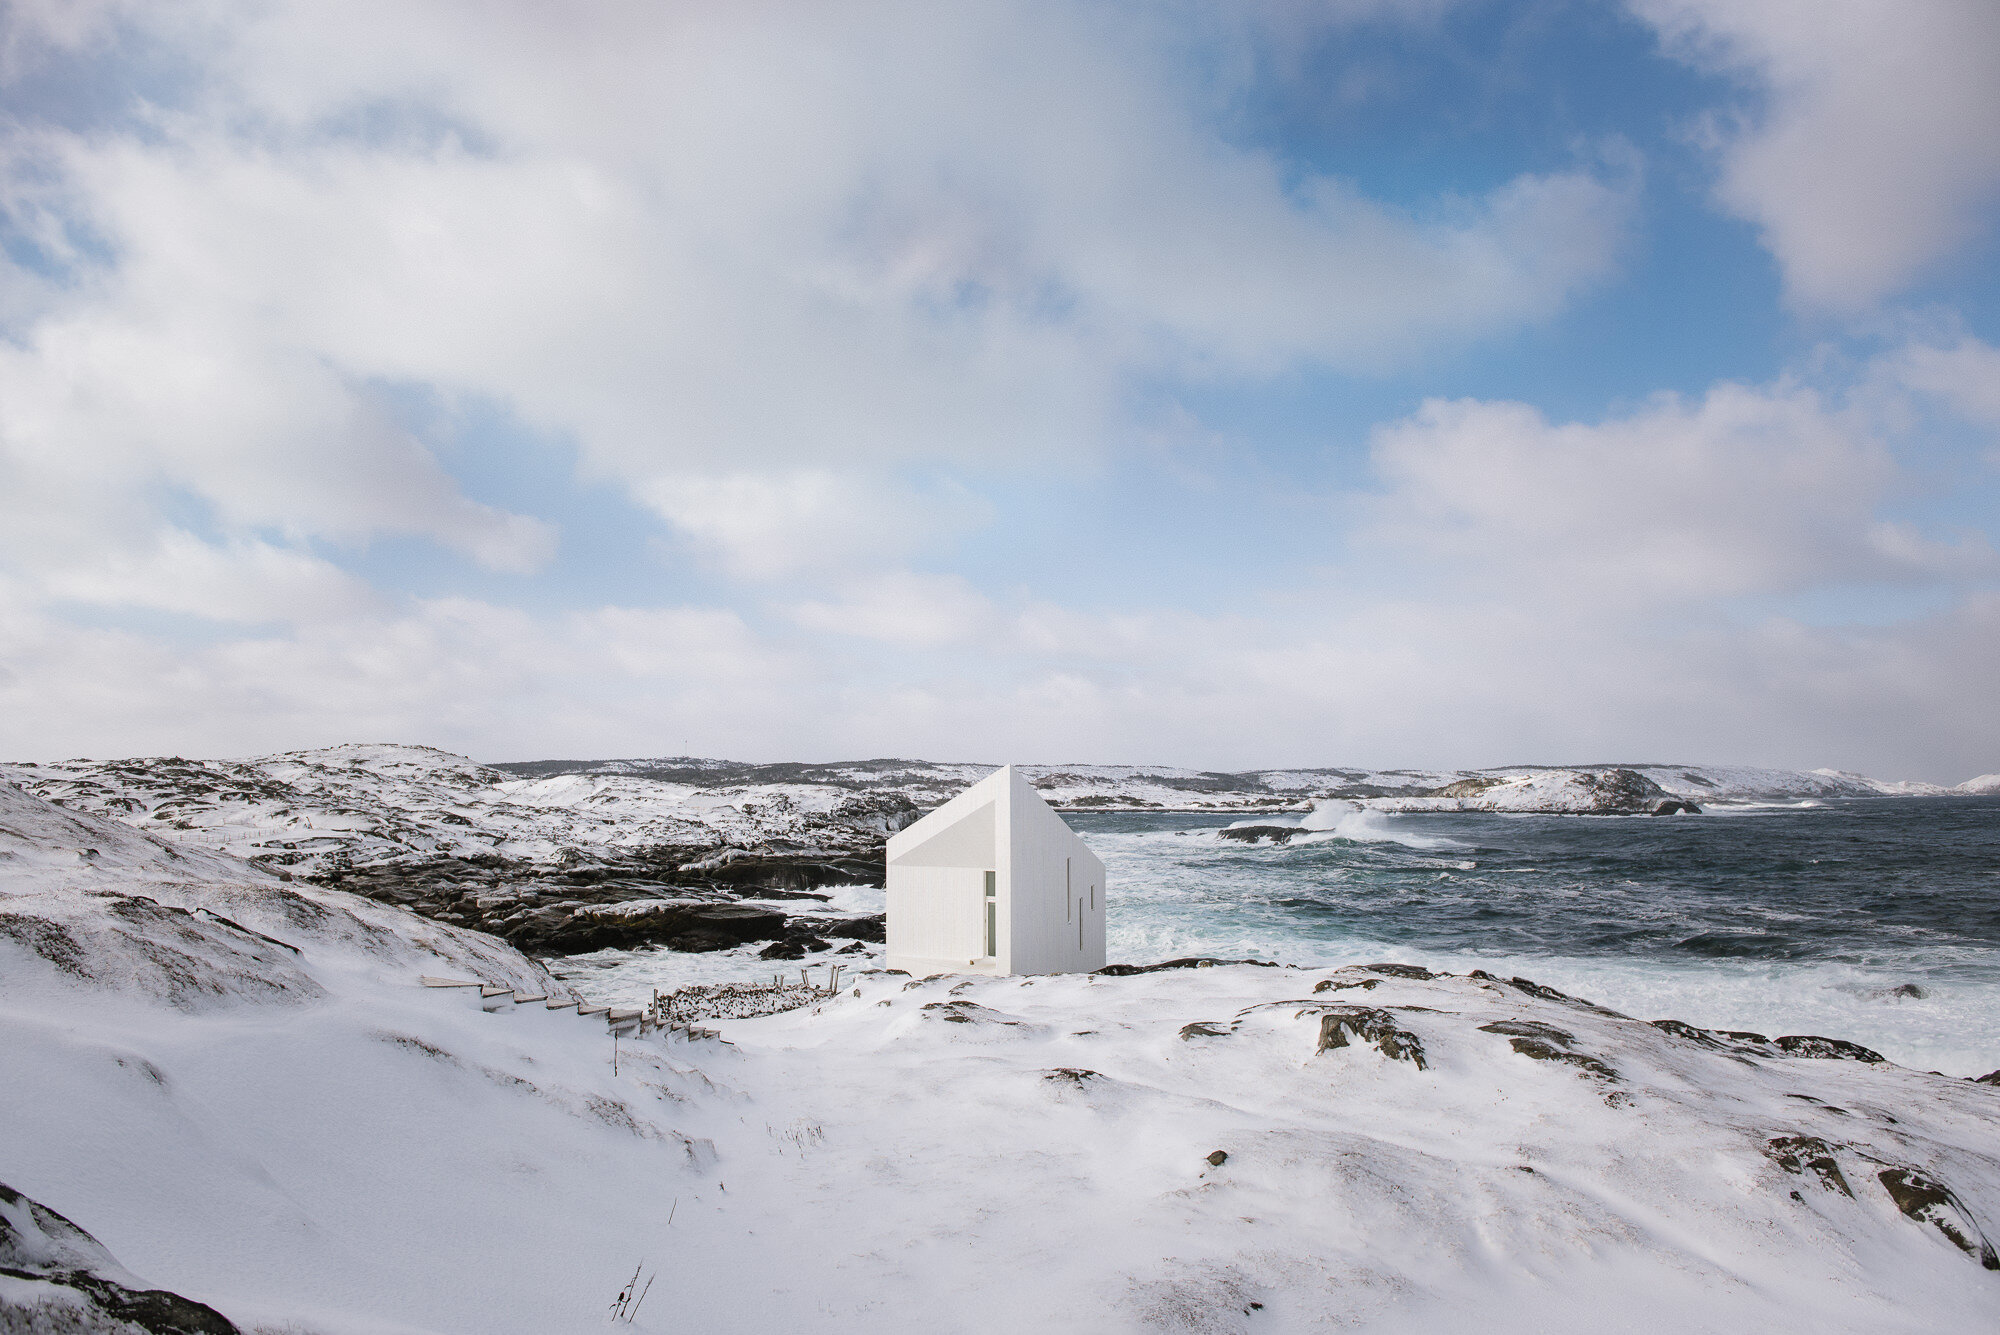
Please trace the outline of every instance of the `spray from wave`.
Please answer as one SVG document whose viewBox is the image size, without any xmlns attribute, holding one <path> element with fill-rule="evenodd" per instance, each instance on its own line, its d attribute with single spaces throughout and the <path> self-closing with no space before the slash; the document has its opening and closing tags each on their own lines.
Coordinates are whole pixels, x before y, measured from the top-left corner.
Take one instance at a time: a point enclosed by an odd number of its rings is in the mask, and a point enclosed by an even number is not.
<svg viewBox="0 0 2000 1335">
<path fill-rule="evenodd" d="M 1419 834 L 1399 826 L 1397 815 L 1369 810 L 1354 802 L 1340 799 L 1315 800 L 1311 811 L 1299 817 L 1267 817 L 1234 823 L 1226 828 L 1233 830 L 1268 828 L 1301 831 L 1286 842 L 1297 845 L 1336 841 L 1359 843 L 1392 843 L 1416 850 L 1459 848 L 1465 846 L 1449 838 Z"/>
</svg>

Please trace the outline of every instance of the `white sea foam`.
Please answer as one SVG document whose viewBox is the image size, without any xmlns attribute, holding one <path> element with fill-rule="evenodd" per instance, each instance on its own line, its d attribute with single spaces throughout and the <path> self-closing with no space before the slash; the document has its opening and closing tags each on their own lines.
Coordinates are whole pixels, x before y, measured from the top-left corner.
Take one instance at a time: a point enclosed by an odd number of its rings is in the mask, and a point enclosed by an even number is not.
<svg viewBox="0 0 2000 1335">
<path fill-rule="evenodd" d="M 1188 956 L 1261 959 L 1313 967 L 1391 959 L 1462 974 L 1478 967 L 1503 976 L 1520 975 L 1644 1019 L 1672 1018 L 1707 1027 L 1782 1033 L 1816 1033 L 1862 1043 L 1907 1066 L 1969 1076 L 2000 1068 L 2000 991 L 1993 952 L 1913 943 L 1873 961 L 1784 960 L 1495 949 L 1426 950 L 1381 934 L 1333 905 L 1323 915 L 1300 907 L 1283 882 L 1295 881 L 1299 898 L 1370 875 L 1366 868 L 1288 863 L 1284 855 L 1310 839 L 1356 839 L 1344 815 L 1332 814 L 1332 829 L 1295 838 L 1288 846 L 1251 846 L 1270 855 L 1271 876 L 1283 879 L 1247 896 L 1241 876 L 1225 883 L 1205 855 L 1231 850 L 1240 869 L 1243 847 L 1179 838 L 1175 831 L 1088 832 L 1108 865 L 1112 894 L 1108 954 L 1115 961 L 1147 961 Z M 1657 901 L 1644 884 L 1608 881 L 1589 887 L 1547 883 L 1508 893 L 1547 901 L 1550 913 L 1593 895 L 1609 897 L 1617 916 L 1637 927 L 1677 922 L 1677 907 Z M 1471 860 L 1407 858 L 1387 849 L 1378 855 L 1428 885 L 1459 872 L 1548 876 L 1546 869 L 1489 867 Z M 1772 905 L 1762 918 L 1774 929 L 1811 921 L 1811 915 Z M 1434 845 L 1428 836 L 1396 830 L 1395 845 L 1419 849 Z M 1920 986 L 1921 998 L 1894 994 L 1906 983 Z M 1784 819 L 1783 812 L 1767 808 L 1765 818 Z M 1383 894 L 1402 893 L 1385 882 Z"/>
<path fill-rule="evenodd" d="M 1365 808 L 1355 802 L 1342 799 L 1319 799 L 1314 802 L 1310 811 L 1298 816 L 1272 816 L 1234 822 L 1224 828 L 1235 829 L 1267 827 L 1296 829 L 1305 832 L 1289 841 L 1294 846 L 1337 840 L 1359 843 L 1392 843 L 1418 850 L 1463 847 L 1458 842 L 1445 837 L 1419 834 L 1400 824 L 1397 815 Z"/>
</svg>

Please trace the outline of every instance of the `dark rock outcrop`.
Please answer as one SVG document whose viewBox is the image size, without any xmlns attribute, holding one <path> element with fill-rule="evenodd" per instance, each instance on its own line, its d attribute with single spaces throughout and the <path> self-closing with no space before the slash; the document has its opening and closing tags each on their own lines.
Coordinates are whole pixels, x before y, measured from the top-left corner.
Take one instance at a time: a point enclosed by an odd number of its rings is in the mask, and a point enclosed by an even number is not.
<svg viewBox="0 0 2000 1335">
<path fill-rule="evenodd" d="M 740 905 L 743 898 L 823 901 L 814 886 L 881 882 L 881 854 L 848 857 L 735 850 L 686 862 L 658 849 L 655 856 L 638 857 L 617 865 L 596 863 L 555 868 L 491 858 L 452 858 L 333 873 L 324 882 L 452 924 L 494 934 L 529 953 L 558 954 L 649 944 L 696 951 L 785 938 L 787 915 L 766 907 Z M 882 941 L 880 916 L 827 921 L 820 934 Z M 656 908 L 630 913 L 622 907 L 639 903 L 713 906 L 744 911 L 709 916 L 688 907 L 672 912 Z"/>
<path fill-rule="evenodd" d="M 1440 976 L 1423 967 L 1400 963 L 1375 963 L 1354 967 L 1361 971 L 1385 976 L 1424 981 L 1430 981 Z"/>
<path fill-rule="evenodd" d="M 1218 837 L 1226 840 L 1248 843 L 1256 843 L 1267 839 L 1274 844 L 1283 845 L 1307 831 L 1296 825 L 1255 824 L 1228 827 L 1217 832 Z"/>
<path fill-rule="evenodd" d="M 1575 1038 L 1566 1031 L 1541 1022 L 1516 1019 L 1507 1019 L 1478 1026 L 1481 1031 L 1507 1036 L 1515 1053 L 1537 1060 L 1567 1064 L 1605 1080 L 1617 1081 L 1617 1072 L 1600 1058 L 1574 1050 Z"/>
<path fill-rule="evenodd" d="M 1833 1147 L 1821 1138 L 1805 1135 L 1773 1137 L 1765 1143 L 1764 1154 L 1788 1173 L 1799 1177 L 1811 1173 L 1823 1187 L 1851 1198 L 1854 1194 L 1839 1166 Z"/>
<path fill-rule="evenodd" d="M 1427 1068 L 1422 1040 L 1415 1034 L 1401 1027 L 1389 1011 L 1371 1007 L 1349 1006 L 1326 1006 L 1321 1009 L 1321 1022 L 1315 1056 L 1332 1049 L 1365 1044 L 1374 1046 L 1390 1059 L 1410 1062 L 1420 1069 Z"/>
<path fill-rule="evenodd" d="M 1518 976 L 1503 980 L 1483 969 L 1474 969 L 1466 976 L 1482 981 L 1512 987 L 1538 999 L 1570 1005 L 1612 1018 L 1629 1018 L 1615 1011 L 1584 999 L 1572 996 L 1552 987 Z"/>
<path fill-rule="evenodd" d="M 1854 1042 L 1814 1035 L 1785 1035 L 1772 1040 L 1774 1046 L 1787 1056 L 1825 1059 L 1849 1060 L 1882 1065 L 1887 1060 L 1880 1054 Z"/>
<path fill-rule="evenodd" d="M 1172 960 L 1145 965 L 1112 964 L 1095 971 L 1099 975 L 1115 977 L 1130 976 L 1169 970 L 1203 968 L 1225 965 L 1248 965 L 1271 968 L 1280 967 L 1273 962 L 1248 959 L 1229 960 L 1211 957 L 1185 957 Z"/>
<path fill-rule="evenodd" d="M 605 948 L 652 944 L 689 952 L 709 952 L 783 936 L 788 917 L 780 910 L 740 903 L 662 899 L 599 905 L 561 906 L 545 918 L 532 917 L 500 934 L 517 946 L 558 953 L 576 953 Z"/>
<path fill-rule="evenodd" d="M 1930 1224 L 1956 1246 L 1989 1270 L 2000 1270 L 2000 1255 L 1985 1237 L 1963 1203 L 1949 1188 L 1913 1168 L 1894 1167 L 1880 1171 L 1877 1176 L 1902 1213 L 1914 1221 Z"/>
<path fill-rule="evenodd" d="M 122 1332 L 138 1329 L 157 1335 L 239 1335 L 238 1327 L 211 1307 L 166 1290 L 143 1288 L 92 1235 L 60 1214 L 6 1186 L 0 1184 L 0 1274 L 15 1281 L 0 1317 L 8 1329 Z"/>
<path fill-rule="evenodd" d="M 1885 1063 L 1886 1059 L 1879 1053 L 1853 1042 L 1816 1035 L 1785 1035 L 1774 1039 L 1752 1031 L 1724 1031 L 1704 1029 L 1678 1020 L 1668 1019 L 1647 1022 L 1655 1028 L 1701 1046 L 1726 1049 L 1741 1055 L 1846 1060 L 1875 1064 Z"/>
</svg>

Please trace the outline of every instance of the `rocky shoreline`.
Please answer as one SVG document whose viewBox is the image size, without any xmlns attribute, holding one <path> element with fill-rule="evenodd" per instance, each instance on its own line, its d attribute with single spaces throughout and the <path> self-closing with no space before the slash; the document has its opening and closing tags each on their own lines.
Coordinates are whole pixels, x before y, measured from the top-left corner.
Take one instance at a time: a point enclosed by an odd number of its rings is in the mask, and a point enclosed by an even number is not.
<svg viewBox="0 0 2000 1335">
<path fill-rule="evenodd" d="M 792 958 L 828 948 L 828 940 L 884 941 L 884 914 L 842 916 L 805 907 L 827 903 L 822 886 L 880 884 L 883 864 L 879 853 L 832 856 L 754 853 L 694 872 L 674 864 L 585 865 L 556 869 L 497 858 L 453 859 L 333 871 L 307 879 L 454 925 L 488 933 L 531 955 L 577 954 L 601 949 L 658 946 L 677 951 L 710 952 L 767 942 L 765 958 Z M 798 902 L 804 911 L 788 912 L 770 903 Z"/>
</svg>

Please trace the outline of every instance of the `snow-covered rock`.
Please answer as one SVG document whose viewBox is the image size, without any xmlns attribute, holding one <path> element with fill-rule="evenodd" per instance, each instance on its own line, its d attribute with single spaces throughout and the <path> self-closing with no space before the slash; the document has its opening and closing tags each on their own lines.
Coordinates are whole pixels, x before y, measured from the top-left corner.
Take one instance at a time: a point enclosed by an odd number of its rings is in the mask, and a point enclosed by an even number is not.
<svg viewBox="0 0 2000 1335">
<path fill-rule="evenodd" d="M 866 856 L 915 814 L 903 797 L 814 784 L 686 784 L 612 774 L 523 778 L 430 748 L 388 745 L 348 745 L 241 760 L 188 760 L 177 757 L 0 765 L 0 778 L 71 808 L 114 817 L 180 845 L 213 849 L 305 874 L 451 860 L 556 867 L 645 864 L 672 870 L 703 859 L 719 864 L 730 853 L 781 851 L 797 858 Z"/>
<path fill-rule="evenodd" d="M 754 940 L 807 940 L 831 932 L 880 940 L 880 921 L 738 909 L 734 902 L 747 896 L 820 901 L 816 885 L 878 883 L 885 837 L 917 814 L 906 797 L 803 784 L 721 785 L 704 789 L 642 777 L 579 774 L 524 779 L 421 746 L 346 746 L 239 761 L 191 761 L 175 758 L 5 766 L 0 776 L 65 807 L 112 817 L 193 858 L 221 852 L 415 909 L 442 922 L 494 932 L 525 949 L 550 952 L 655 942 L 694 951 Z M 652 906 L 648 914 L 624 908 L 637 900 Z"/>
<path fill-rule="evenodd" d="M 0 783 L 0 1178 L 10 1190 L 84 1227 L 118 1259 L 168 1291 L 217 1308 L 241 1327 L 288 1331 L 573 1329 L 608 1301 L 639 1237 L 648 1236 L 709 1151 L 676 1128 L 690 1098 L 715 1087 L 656 1045 L 628 1045 L 614 1075 L 606 1020 L 578 1015 L 574 994 L 504 943 L 325 887 L 286 882 L 225 855 L 181 850 L 108 820 L 66 812 Z M 66 1300 L 45 1272 L 28 1287 L 0 1282 L 0 1330 L 38 1329 L 23 1312 Z M 44 1258 L 43 1270 L 85 1270 L 131 1289 L 101 1258 Z M 486 982 L 495 989 L 424 987 L 425 975 Z M 62 1325 L 44 1311 L 46 1328 L 131 1332 L 127 1325 Z M 43 1241 L 62 1231 L 29 1211 Z"/>
<path fill-rule="evenodd" d="M 1971 795 L 1985 795 L 2000 794 L 2000 774 L 1986 774 L 1971 779 L 1957 786 L 1956 792 Z"/>
<path fill-rule="evenodd" d="M 2000 1095 L 1972 1082 L 1900 1070 L 1851 1045 L 1642 1023 L 1518 979 L 1436 976 L 1405 966 L 1359 966 L 1323 972 L 1225 964 L 1096 978 L 907 981 L 879 975 L 816 1011 L 719 1026 L 751 1056 L 779 1060 L 813 1099 L 796 1106 L 822 1130 L 820 1181 L 874 1169 L 884 1189 L 915 1184 L 979 1206 L 957 1230 L 965 1251 L 1008 1269 L 1036 1264 L 1034 1293 L 980 1292 L 999 1315 L 987 1328 L 1242 1330 L 1275 1329 L 1493 1330 L 1921 1328 L 1967 1321 L 2000 1290 L 1985 1251 L 2000 1208 Z M 865 1213 L 847 1242 L 856 1251 L 891 1257 L 909 1225 Z M 899 1146 L 895 1166 L 870 1161 L 884 1140 Z"/>
<path fill-rule="evenodd" d="M 1423 796 L 1373 799 L 1368 805 L 1382 811 L 1476 811 L 1555 814 L 1631 815 L 1666 815 L 1698 811 L 1700 807 L 1674 794 L 1635 769 L 1591 771 L 1547 769 L 1515 774 L 1482 775 L 1454 781 Z"/>
<path fill-rule="evenodd" d="M 212 1308 L 146 1284 L 124 1269 L 93 1235 L 58 1213 L 0 1183 L 0 1321 L 9 1332 L 76 1332 L 124 1335 L 128 1332 L 171 1332 L 175 1335 L 238 1335 L 238 1328 Z"/>
</svg>

